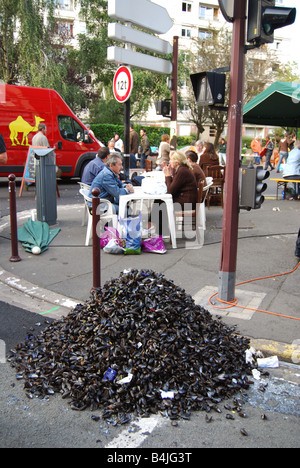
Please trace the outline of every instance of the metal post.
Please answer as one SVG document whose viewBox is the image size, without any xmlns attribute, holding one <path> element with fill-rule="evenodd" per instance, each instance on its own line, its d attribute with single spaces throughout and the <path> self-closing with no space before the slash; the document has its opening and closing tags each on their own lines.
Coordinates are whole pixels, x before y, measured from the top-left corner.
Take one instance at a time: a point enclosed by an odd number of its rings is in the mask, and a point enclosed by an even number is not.
<svg viewBox="0 0 300 468">
<path fill-rule="evenodd" d="M 171 116 L 171 120 L 175 122 L 177 121 L 177 109 L 178 87 L 178 45 L 179 37 L 174 35 L 173 40 L 173 62 L 172 83 L 172 103 Z"/>
<path fill-rule="evenodd" d="M 239 172 L 241 152 L 241 137 L 243 113 L 244 68 L 245 64 L 245 40 L 246 8 L 247 0 L 234 1 L 234 17 L 233 28 L 232 51 L 231 73 L 230 78 L 230 97 L 229 108 L 228 131 L 227 160 L 226 164 L 225 197 L 223 221 L 222 246 L 219 279 L 219 299 L 229 302 L 234 301 L 235 293 L 238 232 L 239 196 Z"/>
<path fill-rule="evenodd" d="M 100 197 L 99 199 L 100 192 L 99 188 L 94 188 L 92 191 L 93 198 L 92 201 L 92 212 L 93 224 L 92 228 L 93 238 L 93 286 L 91 292 L 101 289 L 101 274 L 100 251 L 101 253 L 100 244 L 100 240 L 97 231 L 98 224 L 100 221 Z"/>
<path fill-rule="evenodd" d="M 130 97 L 124 104 L 124 153 L 128 155 L 130 152 Z"/>
<path fill-rule="evenodd" d="M 10 212 L 10 216 L 11 238 L 11 253 L 10 262 L 17 262 L 21 261 L 18 252 L 18 244 L 17 225 L 17 221 L 16 198 L 16 189 L 15 180 L 16 178 L 14 174 L 10 174 L 8 178 L 9 180 L 9 190 Z"/>
</svg>

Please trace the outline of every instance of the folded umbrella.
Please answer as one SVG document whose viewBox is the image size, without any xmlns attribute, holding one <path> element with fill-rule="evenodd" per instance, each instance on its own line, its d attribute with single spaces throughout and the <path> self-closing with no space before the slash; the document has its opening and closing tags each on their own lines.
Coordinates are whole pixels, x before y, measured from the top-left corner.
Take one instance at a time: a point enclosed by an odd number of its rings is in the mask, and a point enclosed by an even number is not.
<svg viewBox="0 0 300 468">
<path fill-rule="evenodd" d="M 48 246 L 60 231 L 60 228 L 50 230 L 49 226 L 46 222 L 34 221 L 33 222 L 30 218 L 22 227 L 18 229 L 18 240 L 20 241 L 27 252 L 36 253 L 41 253 L 48 249 Z"/>
</svg>

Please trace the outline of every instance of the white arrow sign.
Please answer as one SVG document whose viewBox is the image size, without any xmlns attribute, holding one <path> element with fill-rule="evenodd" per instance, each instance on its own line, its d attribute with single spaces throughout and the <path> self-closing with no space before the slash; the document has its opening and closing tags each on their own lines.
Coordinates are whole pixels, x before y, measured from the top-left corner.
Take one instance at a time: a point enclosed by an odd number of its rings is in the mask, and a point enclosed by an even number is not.
<svg viewBox="0 0 300 468">
<path fill-rule="evenodd" d="M 173 26 L 173 22 L 165 8 L 148 0 L 108 0 L 108 15 L 112 18 L 125 22 L 128 22 L 152 32 L 160 34 L 165 34 Z"/>
<path fill-rule="evenodd" d="M 166 55 L 172 53 L 172 47 L 170 43 L 155 36 L 151 36 L 148 34 L 132 28 L 127 26 L 122 25 L 119 23 L 108 23 L 108 37 L 115 40 L 132 44 L 144 49 L 161 54 Z"/>
<path fill-rule="evenodd" d="M 107 60 L 113 62 L 120 64 L 125 64 L 152 71 L 163 74 L 172 74 L 172 63 L 169 61 L 163 59 L 140 53 L 131 50 L 113 46 L 107 48 Z"/>
</svg>

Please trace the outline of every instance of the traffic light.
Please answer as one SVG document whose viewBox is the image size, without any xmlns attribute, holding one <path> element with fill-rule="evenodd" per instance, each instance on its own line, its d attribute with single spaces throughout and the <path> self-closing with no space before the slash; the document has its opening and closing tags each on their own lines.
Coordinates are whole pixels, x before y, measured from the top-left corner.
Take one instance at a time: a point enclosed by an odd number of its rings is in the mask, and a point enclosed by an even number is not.
<svg viewBox="0 0 300 468">
<path fill-rule="evenodd" d="M 247 41 L 254 44 L 259 47 L 261 45 L 267 43 L 272 43 L 274 40 L 274 30 L 280 28 L 293 24 L 296 17 L 296 8 L 292 8 L 275 6 L 275 0 L 249 0 L 248 7 L 248 18 Z"/>
<path fill-rule="evenodd" d="M 267 184 L 262 181 L 266 180 L 270 176 L 270 172 L 262 168 L 262 166 L 255 166 L 257 167 L 250 166 L 252 167 L 243 168 L 242 171 L 241 192 L 240 201 L 240 208 L 242 208 L 250 211 L 252 209 L 259 209 L 264 201 L 263 193 L 267 188 Z"/>
<path fill-rule="evenodd" d="M 161 101 L 155 101 L 156 114 L 159 115 L 161 115 L 165 117 L 170 117 L 171 105 L 171 101 L 169 100 L 165 100 Z"/>
<path fill-rule="evenodd" d="M 196 101 L 199 106 L 209 106 L 219 104 L 221 105 L 224 104 L 225 98 L 225 80 L 226 82 L 225 74 L 214 72 L 203 72 L 190 75 Z"/>
</svg>

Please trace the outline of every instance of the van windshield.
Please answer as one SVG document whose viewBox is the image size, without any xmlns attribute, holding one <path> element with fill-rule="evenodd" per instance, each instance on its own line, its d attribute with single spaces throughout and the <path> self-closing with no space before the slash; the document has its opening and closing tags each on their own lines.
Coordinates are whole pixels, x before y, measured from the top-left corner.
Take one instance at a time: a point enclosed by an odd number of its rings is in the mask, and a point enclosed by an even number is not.
<svg viewBox="0 0 300 468">
<path fill-rule="evenodd" d="M 82 142 L 84 138 L 84 129 L 80 126 L 78 122 L 71 117 L 69 116 L 58 116 L 58 121 L 60 132 L 61 135 L 64 140 L 75 142 Z"/>
</svg>

